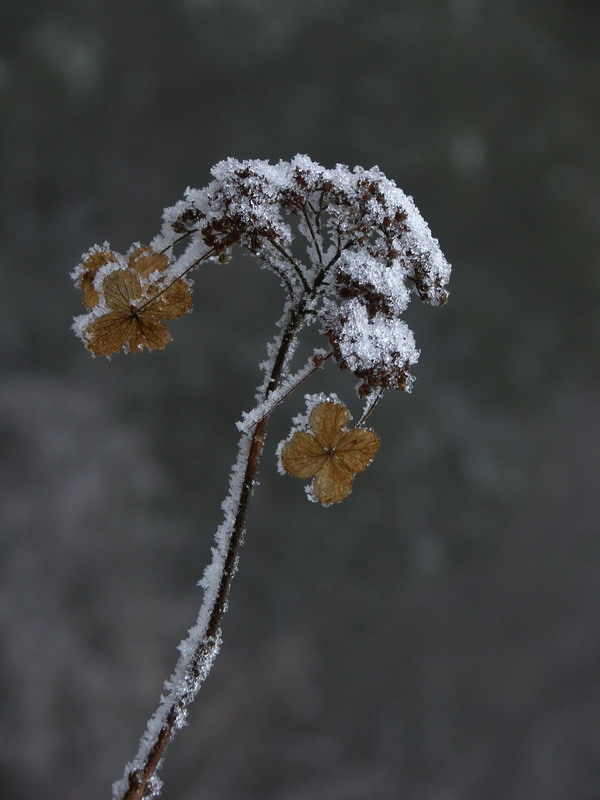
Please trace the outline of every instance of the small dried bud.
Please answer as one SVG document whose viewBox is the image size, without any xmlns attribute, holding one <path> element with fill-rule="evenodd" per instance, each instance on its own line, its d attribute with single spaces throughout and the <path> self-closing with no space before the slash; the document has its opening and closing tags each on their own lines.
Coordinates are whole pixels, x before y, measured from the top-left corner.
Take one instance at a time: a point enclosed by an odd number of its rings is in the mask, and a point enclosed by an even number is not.
<svg viewBox="0 0 600 800">
<path fill-rule="evenodd" d="M 182 234 L 188 233 L 192 229 L 196 227 L 198 222 L 205 216 L 198 208 L 191 207 L 184 210 L 171 224 L 172 229 L 177 233 Z"/>
</svg>

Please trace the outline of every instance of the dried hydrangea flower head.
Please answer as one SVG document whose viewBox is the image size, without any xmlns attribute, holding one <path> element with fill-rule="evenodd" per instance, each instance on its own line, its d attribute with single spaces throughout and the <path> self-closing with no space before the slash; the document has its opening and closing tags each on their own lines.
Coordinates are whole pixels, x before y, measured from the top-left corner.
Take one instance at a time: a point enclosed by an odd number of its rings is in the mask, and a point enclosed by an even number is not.
<svg viewBox="0 0 600 800">
<path fill-rule="evenodd" d="M 87 345 L 91 352 L 97 355 L 109 356 L 127 346 L 130 353 L 136 353 L 143 347 L 153 350 L 162 349 L 172 338 L 166 326 L 159 320 L 178 318 L 191 309 L 191 294 L 188 285 L 182 280 L 177 281 L 160 291 L 154 283 L 144 288 L 140 277 L 134 270 L 117 270 L 107 275 L 103 283 L 104 301 L 108 310 L 87 325 L 84 334 Z"/>
<path fill-rule="evenodd" d="M 74 276 L 82 291 L 83 301 L 90 311 L 76 319 L 75 328 L 92 354 L 110 356 L 124 348 L 136 354 L 143 346 L 152 350 L 163 349 L 172 338 L 167 328 L 160 320 L 178 318 L 192 309 L 191 285 L 183 278 L 174 279 L 167 275 L 169 260 L 166 254 L 154 251 L 150 246 L 134 246 L 127 258 L 108 249 L 95 249 L 86 256 Z"/>
<path fill-rule="evenodd" d="M 355 475 L 367 468 L 380 446 L 379 436 L 361 426 L 386 389 L 411 390 L 411 370 L 419 356 L 413 334 L 402 317 L 413 295 L 433 307 L 446 303 L 450 266 L 411 199 L 376 167 L 369 169 L 339 165 L 329 170 L 300 154 L 288 162 L 226 159 L 212 169 L 213 180 L 204 189 L 188 189 L 182 200 L 164 211 L 162 229 L 147 246 L 136 243 L 123 255 L 106 243 L 88 250 L 72 274 L 87 311 L 75 319 L 74 330 L 93 355 L 163 349 L 172 337 L 163 321 L 177 319 L 192 308 L 192 286 L 189 274 L 207 262 L 226 263 L 236 247 L 275 273 L 285 292 L 283 314 L 261 367 L 264 373 L 256 394 L 256 406 L 242 415 L 238 456 L 230 474 L 229 491 L 222 505 L 224 518 L 216 534 L 211 560 L 201 581 L 205 596 L 196 622 L 180 645 L 180 659 L 141 741 L 139 751 L 113 789 L 114 800 L 140 800 L 158 795 L 161 783 L 156 774 L 169 741 L 185 723 L 186 711 L 211 667 L 221 641 L 220 627 L 227 603 L 271 411 L 316 371 L 332 361 L 358 378 L 356 389 L 365 406 L 357 427 L 349 430 L 350 413 L 333 395 L 308 395 L 308 409 L 278 449 L 280 470 L 311 482 L 309 497 L 327 506 L 344 500 L 351 492 Z M 316 349 L 305 365 L 292 372 L 292 358 L 303 327 L 316 323 L 328 350 Z"/>
<path fill-rule="evenodd" d="M 295 477 L 304 479 L 313 478 L 309 496 L 325 506 L 340 502 L 351 493 L 354 476 L 368 467 L 380 447 L 380 439 L 373 431 L 362 428 L 347 430 L 350 414 L 344 404 L 328 399 L 312 407 L 308 422 L 311 432 L 305 430 L 295 431 L 280 449 L 280 463 L 284 471 Z"/>
<path fill-rule="evenodd" d="M 213 169 L 214 180 L 205 190 L 188 190 L 185 200 L 166 212 L 160 247 L 169 247 L 175 233 L 180 236 L 192 231 L 186 265 L 212 247 L 216 256 L 227 254 L 235 243 L 249 251 L 279 276 L 292 300 L 304 297 L 301 312 L 306 321 L 318 321 L 333 350 L 334 357 L 340 367 L 349 369 L 361 380 L 359 394 L 365 397 L 375 388 L 411 389 L 410 369 L 419 357 L 412 333 L 401 317 L 414 290 L 423 301 L 436 306 L 446 302 L 450 267 L 411 198 L 375 168 L 367 170 L 340 165 L 328 170 L 301 155 L 289 161 L 273 165 L 263 161 L 239 162 L 230 158 Z M 295 231 L 307 241 L 309 260 L 299 259 L 292 248 Z"/>
</svg>

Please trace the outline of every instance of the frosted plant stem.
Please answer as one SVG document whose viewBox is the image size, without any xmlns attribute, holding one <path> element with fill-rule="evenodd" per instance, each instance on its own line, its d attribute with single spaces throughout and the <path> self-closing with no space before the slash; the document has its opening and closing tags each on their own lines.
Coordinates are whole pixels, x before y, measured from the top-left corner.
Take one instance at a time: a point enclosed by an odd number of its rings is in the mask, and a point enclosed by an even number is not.
<svg viewBox="0 0 600 800">
<path fill-rule="evenodd" d="M 207 567 L 202 583 L 206 591 L 196 624 L 179 646 L 180 656 L 172 676 L 165 686 L 167 694 L 161 697 L 160 704 L 148 723 L 135 759 L 126 766 L 124 778 L 113 785 L 113 800 L 138 800 L 155 797 L 160 793 L 161 783 L 156 774 L 168 745 L 176 733 L 185 723 L 187 710 L 209 672 L 218 651 L 221 639 L 220 625 L 226 610 L 231 583 L 236 570 L 239 548 L 244 533 L 247 513 L 264 445 L 269 416 L 269 412 L 259 420 L 251 433 L 243 433 L 240 439 L 238 456 L 231 474 L 228 496 L 223 504 L 225 519 L 217 531 L 212 563 Z M 264 402 L 277 388 L 285 372 L 286 363 L 302 318 L 301 302 L 290 313 L 279 340 L 270 375 L 262 392 Z"/>
<path fill-rule="evenodd" d="M 250 412 L 243 412 L 241 420 L 236 423 L 237 430 L 247 433 L 259 422 L 270 413 L 316 371 L 321 368 L 332 355 L 332 351 L 316 350 L 308 361 L 298 372 L 290 376 L 283 382 L 264 401 L 260 403 Z"/>
</svg>

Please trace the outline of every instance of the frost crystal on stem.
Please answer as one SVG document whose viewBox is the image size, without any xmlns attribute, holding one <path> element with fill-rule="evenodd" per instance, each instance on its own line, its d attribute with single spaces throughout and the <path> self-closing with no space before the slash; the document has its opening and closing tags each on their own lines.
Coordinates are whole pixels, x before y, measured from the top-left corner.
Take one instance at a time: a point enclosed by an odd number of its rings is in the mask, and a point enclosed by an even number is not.
<svg viewBox="0 0 600 800">
<path fill-rule="evenodd" d="M 173 338 L 164 321 L 175 320 L 192 309 L 191 272 L 210 262 L 227 263 L 235 246 L 275 273 L 285 292 L 284 310 L 273 342 L 269 343 L 254 407 L 238 422 L 241 437 L 211 561 L 201 581 L 205 596 L 196 623 L 179 647 L 180 655 L 159 706 L 149 722 L 136 756 L 114 787 L 114 800 L 131 800 L 158 795 L 161 787 L 157 772 L 169 742 L 184 723 L 188 707 L 209 671 L 221 643 L 221 627 L 265 439 L 268 420 L 272 411 L 329 359 L 358 377 L 357 393 L 366 403 L 358 427 L 348 430 L 349 411 L 334 395 L 308 396 L 307 412 L 278 449 L 280 471 L 313 481 L 308 495 L 328 506 L 349 496 L 355 475 L 366 468 L 379 448 L 379 436 L 361 426 L 387 388 L 410 390 L 413 380 L 410 370 L 420 357 L 413 334 L 402 317 L 413 294 L 434 307 L 446 303 L 450 267 L 413 201 L 376 167 L 368 170 L 339 165 L 329 170 L 300 154 L 288 162 L 226 159 L 212 169 L 213 180 L 203 189 L 187 189 L 183 199 L 165 211 L 161 230 L 148 246 L 135 243 L 123 256 L 106 243 L 89 249 L 72 274 L 87 310 L 73 322 L 75 332 L 94 355 L 161 349 Z M 291 362 L 302 328 L 317 323 L 328 349 L 316 351 L 305 366 L 292 373 Z"/>
</svg>

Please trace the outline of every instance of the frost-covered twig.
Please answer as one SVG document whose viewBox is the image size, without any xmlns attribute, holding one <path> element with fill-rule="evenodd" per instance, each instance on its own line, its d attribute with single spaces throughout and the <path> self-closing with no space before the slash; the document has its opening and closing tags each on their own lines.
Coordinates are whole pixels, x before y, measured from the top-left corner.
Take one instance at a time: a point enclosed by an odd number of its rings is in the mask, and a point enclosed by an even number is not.
<svg viewBox="0 0 600 800">
<path fill-rule="evenodd" d="M 379 437 L 363 425 L 386 389 L 411 389 L 412 377 L 409 370 L 419 357 L 412 332 L 401 318 L 414 287 L 421 299 L 433 305 L 444 304 L 450 268 L 413 202 L 377 169 L 324 168 L 302 155 L 289 162 L 239 161 L 230 158 L 213 168 L 213 182 L 203 190 L 188 190 L 183 200 L 165 211 L 162 230 L 149 245 L 134 244 L 124 256 L 105 245 L 90 248 L 73 274 L 88 311 L 76 319 L 73 327 L 92 354 L 109 356 L 121 350 L 162 349 L 172 338 L 163 321 L 178 318 L 192 308 L 192 286 L 187 274 L 208 261 L 226 262 L 237 244 L 277 274 L 287 294 L 278 334 L 269 346 L 254 409 L 242 415 L 237 459 L 231 472 L 228 495 L 222 505 L 224 518 L 216 534 L 212 557 L 200 583 L 205 593 L 196 623 L 179 646 L 180 658 L 141 740 L 137 756 L 127 765 L 124 777 L 114 785 L 114 800 L 138 800 L 159 795 L 161 785 L 157 772 L 168 744 L 185 722 L 187 710 L 210 669 L 221 643 L 221 625 L 238 559 L 238 554 L 271 412 L 330 357 L 359 377 L 358 396 L 366 400 L 357 428 L 349 429 L 350 412 L 335 395 L 307 395 L 307 412 L 297 418 L 288 438 L 278 446 L 279 470 L 302 479 L 312 479 L 307 495 L 326 506 L 344 500 L 351 492 L 355 475 L 367 467 L 379 448 Z M 290 366 L 301 328 L 317 322 L 329 342 L 329 351 L 317 350 L 306 365 L 292 374 Z M 307 241 L 307 264 L 291 253 L 295 231 Z"/>
<path fill-rule="evenodd" d="M 315 350 L 312 356 L 303 367 L 294 374 L 289 376 L 285 381 L 262 402 L 257 405 L 251 412 L 242 412 L 242 419 L 236 423 L 237 430 L 247 433 L 256 425 L 266 417 L 285 399 L 328 360 L 333 353 L 322 350 Z"/>
</svg>

